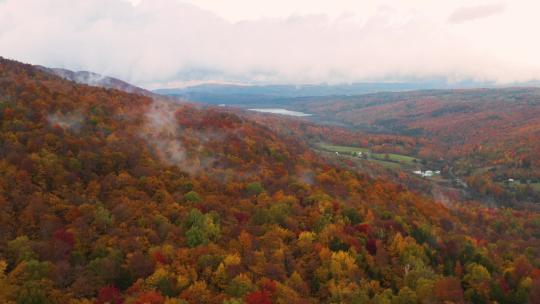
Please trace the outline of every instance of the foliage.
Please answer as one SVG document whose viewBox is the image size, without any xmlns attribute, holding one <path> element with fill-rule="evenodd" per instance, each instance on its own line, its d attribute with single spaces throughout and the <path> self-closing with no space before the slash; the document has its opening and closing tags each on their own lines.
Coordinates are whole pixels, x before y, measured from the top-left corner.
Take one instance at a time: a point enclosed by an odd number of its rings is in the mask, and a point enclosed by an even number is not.
<svg viewBox="0 0 540 304">
<path fill-rule="evenodd" d="M 0 302 L 5 303 L 214 303 L 421 303 L 493 301 L 519 303 L 538 300 L 540 271 L 540 214 L 532 211 L 485 207 L 472 203 L 447 207 L 387 179 L 377 179 L 326 161 L 293 134 L 288 135 L 243 116 L 217 109 L 200 109 L 186 104 L 165 105 L 142 96 L 76 84 L 51 76 L 31 66 L 1 59 L 0 64 L 0 290 Z"/>
</svg>

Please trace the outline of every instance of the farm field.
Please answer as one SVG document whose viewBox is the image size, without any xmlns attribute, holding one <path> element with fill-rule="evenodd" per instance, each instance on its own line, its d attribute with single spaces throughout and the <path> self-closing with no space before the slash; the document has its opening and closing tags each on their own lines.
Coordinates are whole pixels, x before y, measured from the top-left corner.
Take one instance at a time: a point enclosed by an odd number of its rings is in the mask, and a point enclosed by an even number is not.
<svg viewBox="0 0 540 304">
<path fill-rule="evenodd" d="M 357 156 L 353 154 L 360 152 L 363 153 L 367 153 L 367 158 L 380 162 L 384 165 L 390 165 L 387 163 L 393 164 L 397 164 L 405 168 L 416 168 L 420 166 L 421 160 L 410 156 L 390 153 L 375 153 L 371 152 L 368 148 L 348 146 L 335 145 L 320 143 L 315 146 L 320 149 L 332 152 L 336 152 L 353 156 Z"/>
<path fill-rule="evenodd" d="M 527 184 L 528 183 L 520 181 L 516 181 L 509 184 L 501 183 L 498 183 L 507 187 L 515 189 L 519 187 L 524 187 L 529 186 L 534 190 L 538 192 L 540 192 L 540 182 L 531 183 Z"/>
</svg>

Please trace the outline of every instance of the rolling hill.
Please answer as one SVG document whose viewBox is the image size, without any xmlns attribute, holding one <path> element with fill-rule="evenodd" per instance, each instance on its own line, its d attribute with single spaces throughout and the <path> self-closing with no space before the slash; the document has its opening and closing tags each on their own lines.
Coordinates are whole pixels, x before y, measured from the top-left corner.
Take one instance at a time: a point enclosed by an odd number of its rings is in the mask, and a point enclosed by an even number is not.
<svg viewBox="0 0 540 304">
<path fill-rule="evenodd" d="M 538 303 L 540 291 L 540 216 L 537 212 L 486 208 L 473 202 L 446 206 L 426 197 L 420 196 L 391 181 L 375 178 L 337 166 L 316 155 L 295 133 L 278 132 L 249 117 L 214 108 L 201 109 L 185 104 L 177 104 L 116 90 L 78 84 L 29 65 L 0 58 L 0 302 L 5 303 L 418 303 L 489 303 Z"/>
<path fill-rule="evenodd" d="M 540 182 L 540 142 L 536 139 L 540 138 L 540 90 L 536 88 L 508 88 L 502 89 L 445 90 L 369 94 L 358 96 L 309 99 L 295 104 L 292 109 L 315 114 L 314 118 L 319 121 L 342 125 L 369 133 L 408 136 L 425 142 L 414 154 L 423 158 L 445 160 L 454 167 L 458 175 L 466 177 L 469 183 L 481 195 L 498 198 L 502 201 L 528 200 L 537 201 L 536 183 Z M 516 187 L 503 185 L 509 180 L 521 180 L 523 185 Z"/>
<path fill-rule="evenodd" d="M 224 104 L 245 107 L 263 107 L 290 106 L 305 98 L 323 97 L 350 96 L 381 92 L 402 92 L 418 90 L 439 89 L 449 89 L 483 87 L 493 87 L 495 84 L 469 81 L 450 83 L 443 79 L 432 79 L 423 81 L 397 82 L 371 82 L 344 84 L 327 84 L 293 85 L 284 84 L 280 85 L 253 85 L 231 84 L 202 84 L 183 88 L 159 89 L 152 91 L 158 94 L 177 97 L 194 102 L 199 102 L 209 104 Z"/>
</svg>

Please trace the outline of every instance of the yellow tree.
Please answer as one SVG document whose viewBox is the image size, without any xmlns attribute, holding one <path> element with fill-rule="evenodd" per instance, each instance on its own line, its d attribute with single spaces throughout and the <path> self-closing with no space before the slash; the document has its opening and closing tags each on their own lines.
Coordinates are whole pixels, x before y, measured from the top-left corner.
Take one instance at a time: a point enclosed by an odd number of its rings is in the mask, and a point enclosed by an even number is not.
<svg viewBox="0 0 540 304">
<path fill-rule="evenodd" d="M 5 271 L 6 273 L 7 263 L 1 259 L 0 264 L 0 302 L 8 304 L 15 303 L 12 299 L 11 296 L 15 294 L 15 286 L 13 286 L 6 275 Z"/>
</svg>

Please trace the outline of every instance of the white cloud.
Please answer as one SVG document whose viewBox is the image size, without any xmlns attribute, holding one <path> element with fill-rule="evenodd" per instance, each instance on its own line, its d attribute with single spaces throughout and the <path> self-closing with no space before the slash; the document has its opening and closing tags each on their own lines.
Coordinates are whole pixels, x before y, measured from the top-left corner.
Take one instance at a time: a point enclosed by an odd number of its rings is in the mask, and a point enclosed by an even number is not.
<svg viewBox="0 0 540 304">
<path fill-rule="evenodd" d="M 466 6 L 460 7 L 453 12 L 450 16 L 448 22 L 457 24 L 475 20 L 485 18 L 504 13 L 506 9 L 506 5 L 503 3 L 496 3 L 492 4 L 473 6 Z"/>
<path fill-rule="evenodd" d="M 235 19 L 210 4 L 203 5 L 206 9 L 172 0 L 100 0 L 84 1 L 62 0 L 0 0 L 0 55 L 36 64 L 80 70 L 88 70 L 116 77 L 151 88 L 171 83 L 211 80 L 216 81 L 253 81 L 283 83 L 346 82 L 387 79 L 441 77 L 456 79 L 470 78 L 506 82 L 527 80 L 540 77 L 539 60 L 534 56 L 540 48 L 531 38 L 513 42 L 514 47 L 505 46 L 505 39 L 519 39 L 514 35 L 484 37 L 482 27 L 467 28 L 467 23 L 457 29 L 447 23 L 445 11 L 428 4 L 413 7 L 388 5 L 379 9 L 372 1 L 366 4 L 366 13 L 361 13 L 361 7 L 355 6 L 347 13 L 341 13 L 354 2 L 342 0 L 343 7 L 336 7 L 331 15 L 322 14 L 326 8 L 321 2 L 313 2 L 321 11 L 300 12 L 291 16 L 287 15 L 301 7 L 289 8 L 281 1 L 282 15 L 276 10 L 271 18 L 260 18 L 260 13 L 244 11 Z M 227 1 L 229 6 L 237 5 L 240 12 L 242 0 Z M 410 0 L 410 3 L 428 3 L 422 0 Z M 526 49 L 528 54 L 519 53 Z"/>
</svg>

